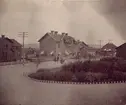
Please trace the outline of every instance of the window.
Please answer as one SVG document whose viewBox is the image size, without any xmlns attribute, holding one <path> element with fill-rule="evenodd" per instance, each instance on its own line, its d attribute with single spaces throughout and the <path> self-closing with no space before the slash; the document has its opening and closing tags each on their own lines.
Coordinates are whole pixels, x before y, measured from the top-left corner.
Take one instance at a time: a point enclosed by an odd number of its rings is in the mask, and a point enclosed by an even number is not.
<svg viewBox="0 0 126 105">
<path fill-rule="evenodd" d="M 8 44 L 6 44 L 5 43 L 4 48 L 8 48 Z"/>
</svg>

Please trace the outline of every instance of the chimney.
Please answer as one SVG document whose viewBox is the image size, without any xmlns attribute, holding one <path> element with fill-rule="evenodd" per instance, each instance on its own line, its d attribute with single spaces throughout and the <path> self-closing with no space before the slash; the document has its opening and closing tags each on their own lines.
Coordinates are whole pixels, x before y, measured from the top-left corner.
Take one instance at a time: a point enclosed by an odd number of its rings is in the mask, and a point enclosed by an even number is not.
<svg viewBox="0 0 126 105">
<path fill-rule="evenodd" d="M 56 31 L 51 31 L 51 34 L 54 34 L 55 32 Z"/>
<path fill-rule="evenodd" d="M 1 35 L 2 38 L 5 38 L 5 35 Z"/>
<path fill-rule="evenodd" d="M 63 32 L 62 35 L 66 35 L 67 34 Z"/>
<path fill-rule="evenodd" d="M 68 33 L 64 34 L 67 36 L 68 36 Z"/>
<path fill-rule="evenodd" d="M 56 36 L 58 33 L 58 31 L 55 31 Z"/>
</svg>

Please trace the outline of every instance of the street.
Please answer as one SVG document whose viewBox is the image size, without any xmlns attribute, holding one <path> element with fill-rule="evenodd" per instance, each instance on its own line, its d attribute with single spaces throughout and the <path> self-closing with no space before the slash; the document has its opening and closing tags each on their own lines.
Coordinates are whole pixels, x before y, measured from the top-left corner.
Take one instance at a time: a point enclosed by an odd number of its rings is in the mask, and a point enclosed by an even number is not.
<svg viewBox="0 0 126 105">
<path fill-rule="evenodd" d="M 1 90 L 0 88 L 1 97 L 0 95 L 1 101 L 1 103 L 4 103 L 4 105 L 20 105 L 18 104 L 25 105 L 126 105 L 126 93 L 125 88 L 126 90 L 126 84 L 110 84 L 86 85 L 82 85 L 62 84 L 58 84 L 54 83 L 51 84 L 38 82 L 31 80 L 31 79 L 24 76 L 23 77 L 23 73 L 29 72 L 35 72 L 36 70 L 36 65 L 32 63 L 29 63 L 24 66 L 20 64 L 16 65 L 1 66 L 0 69 L 0 75 L 1 73 L 0 80 L 1 84 L 0 85 Z M 55 62 L 44 62 L 39 65 L 39 68 L 54 68 L 62 65 L 59 64 L 56 64 Z"/>
</svg>

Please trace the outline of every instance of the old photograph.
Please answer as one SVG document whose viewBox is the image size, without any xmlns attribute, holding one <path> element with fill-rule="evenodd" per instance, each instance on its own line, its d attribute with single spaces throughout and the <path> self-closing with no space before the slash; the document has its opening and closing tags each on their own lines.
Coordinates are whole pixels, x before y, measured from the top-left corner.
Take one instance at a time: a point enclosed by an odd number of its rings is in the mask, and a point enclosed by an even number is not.
<svg viewBox="0 0 126 105">
<path fill-rule="evenodd" d="M 126 0 L 0 0 L 0 105 L 126 105 Z"/>
</svg>

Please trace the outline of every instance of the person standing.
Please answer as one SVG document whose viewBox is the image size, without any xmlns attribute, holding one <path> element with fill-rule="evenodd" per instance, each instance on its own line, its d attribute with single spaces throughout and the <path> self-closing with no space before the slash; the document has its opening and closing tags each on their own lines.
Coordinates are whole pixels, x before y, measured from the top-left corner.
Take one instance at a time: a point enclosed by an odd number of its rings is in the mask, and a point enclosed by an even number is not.
<svg viewBox="0 0 126 105">
<path fill-rule="evenodd" d="M 39 54 L 36 54 L 37 61 L 36 62 L 36 67 L 37 69 L 40 63 L 40 58 Z"/>
</svg>

